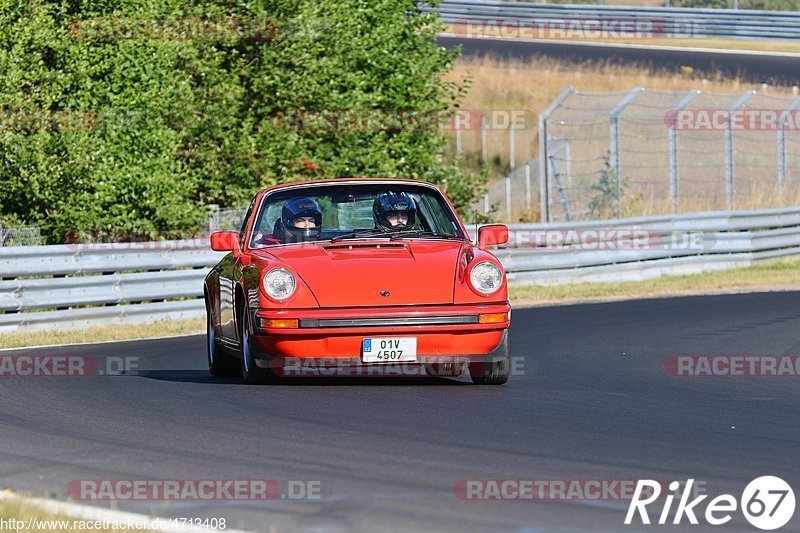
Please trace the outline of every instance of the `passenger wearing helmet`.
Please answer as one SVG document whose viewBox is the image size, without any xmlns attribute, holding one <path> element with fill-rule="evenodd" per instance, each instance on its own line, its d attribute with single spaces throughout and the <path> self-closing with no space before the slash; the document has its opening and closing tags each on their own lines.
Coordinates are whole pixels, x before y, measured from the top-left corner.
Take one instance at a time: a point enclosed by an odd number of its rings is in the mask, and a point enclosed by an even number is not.
<svg viewBox="0 0 800 533">
<path fill-rule="evenodd" d="M 288 200 L 283 206 L 281 217 L 276 221 L 272 237 L 283 243 L 291 243 L 311 241 L 319 239 L 322 228 L 322 215 L 320 207 L 316 201 L 307 197 L 299 197 Z"/>
<path fill-rule="evenodd" d="M 390 191 L 378 193 L 373 203 L 373 215 L 376 225 L 376 227 L 386 232 L 394 232 L 412 229 L 415 223 L 416 207 L 414 200 L 405 192 L 398 193 Z"/>
</svg>

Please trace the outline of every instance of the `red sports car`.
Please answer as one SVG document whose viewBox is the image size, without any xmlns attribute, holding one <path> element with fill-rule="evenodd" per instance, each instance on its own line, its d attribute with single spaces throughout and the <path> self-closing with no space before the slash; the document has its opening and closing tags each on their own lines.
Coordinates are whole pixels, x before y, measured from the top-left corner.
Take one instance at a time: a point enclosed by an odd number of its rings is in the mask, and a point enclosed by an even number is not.
<svg viewBox="0 0 800 533">
<path fill-rule="evenodd" d="M 505 384 L 510 372 L 507 332 L 511 312 L 503 266 L 486 246 L 508 242 L 508 230 L 504 225 L 481 226 L 476 246 L 446 195 L 435 185 L 414 180 L 337 179 L 279 185 L 259 192 L 252 201 L 239 232 L 218 232 L 210 236 L 213 250 L 230 252 L 205 277 L 204 292 L 207 313 L 208 361 L 213 376 L 241 372 L 246 383 L 270 382 L 284 374 L 285 365 L 301 363 L 371 368 L 392 363 L 425 370 L 429 374 L 462 373 L 465 363 L 474 384 Z"/>
</svg>

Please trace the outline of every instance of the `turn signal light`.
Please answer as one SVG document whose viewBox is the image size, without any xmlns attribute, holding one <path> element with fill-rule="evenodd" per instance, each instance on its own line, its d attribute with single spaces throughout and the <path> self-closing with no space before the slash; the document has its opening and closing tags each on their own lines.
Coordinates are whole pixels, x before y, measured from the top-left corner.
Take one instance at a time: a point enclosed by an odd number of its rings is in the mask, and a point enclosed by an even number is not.
<svg viewBox="0 0 800 533">
<path fill-rule="evenodd" d="M 262 329 L 273 328 L 281 328 L 285 329 L 298 328 L 299 326 L 299 319 L 274 319 L 260 318 L 260 326 Z"/>
<path fill-rule="evenodd" d="M 502 312 L 504 313 L 480 314 L 479 317 L 479 323 L 482 324 L 503 323 L 509 321 L 509 312 Z"/>
</svg>

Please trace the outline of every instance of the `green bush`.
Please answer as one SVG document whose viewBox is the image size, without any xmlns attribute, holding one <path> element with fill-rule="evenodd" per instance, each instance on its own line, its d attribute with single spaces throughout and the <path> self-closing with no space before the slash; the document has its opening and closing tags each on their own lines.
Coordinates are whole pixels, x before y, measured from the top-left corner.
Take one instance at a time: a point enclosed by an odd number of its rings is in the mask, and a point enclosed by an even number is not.
<svg viewBox="0 0 800 533">
<path fill-rule="evenodd" d="M 460 209 L 470 204 L 486 177 L 465 174 L 461 162 L 442 159 L 445 139 L 437 128 L 384 130 L 377 128 L 339 130 L 290 127 L 276 118 L 301 110 L 376 110 L 426 113 L 453 111 L 467 84 L 442 82 L 442 77 L 452 66 L 457 53 L 437 47 L 434 38 L 439 25 L 435 15 L 419 12 L 414 0 L 264 0 L 245 3 L 225 0 L 203 2 L 119 0 L 3 0 L 0 4 L 0 120 L 0 222 L 40 225 L 50 242 L 57 242 L 74 229 L 127 230 L 140 233 L 195 229 L 204 225 L 207 205 L 242 206 L 263 186 L 300 179 L 355 176 L 408 177 L 432 181 L 444 186 Z M 276 21 L 279 29 L 261 40 L 189 38 L 151 38 L 90 32 L 89 21 L 99 19 L 154 21 L 184 19 Z"/>
</svg>

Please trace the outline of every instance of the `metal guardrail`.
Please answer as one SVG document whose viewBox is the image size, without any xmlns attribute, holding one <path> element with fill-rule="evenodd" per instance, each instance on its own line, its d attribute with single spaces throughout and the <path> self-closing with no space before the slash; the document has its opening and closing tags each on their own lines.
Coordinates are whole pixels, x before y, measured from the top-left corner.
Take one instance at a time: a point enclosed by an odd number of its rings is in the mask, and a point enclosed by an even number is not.
<svg viewBox="0 0 800 533">
<path fill-rule="evenodd" d="M 698 273 L 749 265 L 760 260 L 800 254 L 800 207 L 751 211 L 723 211 L 584 222 L 549 224 L 519 224 L 510 226 L 511 239 L 508 245 L 496 253 L 507 269 L 509 281 L 518 284 L 547 284 L 641 280 L 667 275 Z M 547 246 L 548 239 L 557 245 Z"/>
<path fill-rule="evenodd" d="M 203 316 L 202 281 L 209 267 L 216 263 L 223 254 L 210 250 L 207 238 L 186 240 L 136 243 L 82 244 L 0 248 L 0 333 L 26 330 L 79 328 L 99 324 L 195 318 Z"/>
<path fill-rule="evenodd" d="M 721 9 L 680 8 L 546 4 L 476 0 L 445 1 L 437 8 L 444 23 L 451 24 L 505 20 L 523 23 L 528 27 L 552 27 L 552 21 L 589 22 L 614 22 L 618 25 L 621 21 L 640 23 L 639 28 L 646 28 L 648 24 L 655 25 L 653 30 L 663 37 L 716 37 L 746 39 L 800 39 L 800 12 L 788 12 Z"/>
<path fill-rule="evenodd" d="M 517 284 L 544 284 L 636 280 L 668 275 L 703 272 L 748 265 L 759 260 L 800 254 L 800 207 L 752 211 L 724 211 L 585 222 L 510 225 L 510 242 L 495 252 L 506 268 L 510 282 Z M 166 319 L 178 320 L 203 316 L 202 280 L 208 270 L 223 254 L 209 250 L 206 238 L 172 242 L 49 246 L 0 248 L 0 333 L 57 328 L 78 328 L 96 324 L 145 322 Z"/>
</svg>

